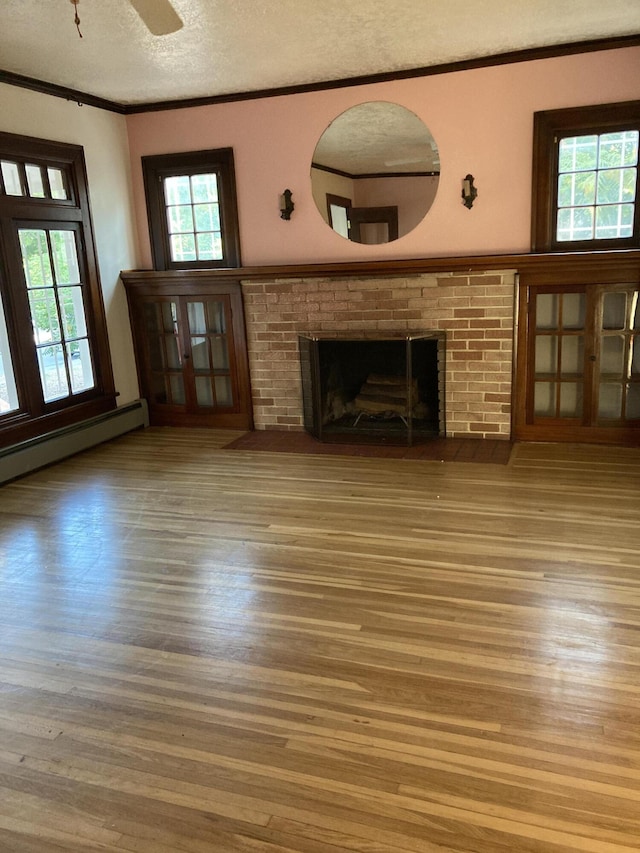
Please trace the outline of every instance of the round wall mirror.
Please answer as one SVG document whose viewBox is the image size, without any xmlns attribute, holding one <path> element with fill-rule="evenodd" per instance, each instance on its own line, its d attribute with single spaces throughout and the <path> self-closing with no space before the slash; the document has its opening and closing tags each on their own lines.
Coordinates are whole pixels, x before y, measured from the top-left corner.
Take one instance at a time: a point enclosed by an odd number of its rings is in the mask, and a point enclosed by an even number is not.
<svg viewBox="0 0 640 853">
<path fill-rule="evenodd" d="M 423 122 L 411 111 L 396 103 L 375 101 L 360 104 L 345 111 L 332 122 L 321 137 L 314 152 L 311 170 L 312 192 L 319 212 L 330 227 L 340 235 L 355 242 L 374 244 L 390 242 L 408 233 L 420 223 L 434 201 L 440 174 L 439 154 L 435 140 Z"/>
</svg>

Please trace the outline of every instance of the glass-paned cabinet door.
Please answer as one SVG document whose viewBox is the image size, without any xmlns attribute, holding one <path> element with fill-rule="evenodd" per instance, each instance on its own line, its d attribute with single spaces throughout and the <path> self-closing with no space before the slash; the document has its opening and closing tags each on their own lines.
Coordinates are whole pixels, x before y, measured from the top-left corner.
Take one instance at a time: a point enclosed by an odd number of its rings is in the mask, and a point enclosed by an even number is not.
<svg viewBox="0 0 640 853">
<path fill-rule="evenodd" d="M 532 419 L 582 418 L 585 398 L 585 348 L 586 294 L 583 290 L 544 289 L 534 295 L 531 316 L 533 333 L 531 337 L 533 370 L 532 375 L 533 393 L 529 395 Z"/>
<path fill-rule="evenodd" d="M 597 316 L 599 344 L 599 369 L 597 379 L 597 422 L 603 426 L 629 423 L 640 419 L 640 289 L 632 287 L 617 289 L 608 289 L 602 293 Z"/>
<path fill-rule="evenodd" d="M 238 429 L 253 429 L 253 424 L 248 356 L 241 285 L 218 274 L 199 270 L 186 273 L 145 271 L 123 271 L 121 277 L 127 290 L 141 394 L 148 399 L 150 423 L 155 426 L 202 427 Z"/>
<path fill-rule="evenodd" d="M 186 303 L 186 312 L 191 360 L 194 382 L 195 406 L 209 408 L 226 408 L 233 407 L 236 401 L 231 364 L 231 350 L 228 330 L 230 323 L 228 300 L 223 295 L 219 298 L 189 298 Z"/>
<path fill-rule="evenodd" d="M 148 374 L 150 386 L 147 390 L 152 404 L 185 405 L 186 399 L 180 338 L 179 307 L 177 301 L 168 299 L 144 301 L 143 308 L 144 329 L 148 364 Z"/>
</svg>

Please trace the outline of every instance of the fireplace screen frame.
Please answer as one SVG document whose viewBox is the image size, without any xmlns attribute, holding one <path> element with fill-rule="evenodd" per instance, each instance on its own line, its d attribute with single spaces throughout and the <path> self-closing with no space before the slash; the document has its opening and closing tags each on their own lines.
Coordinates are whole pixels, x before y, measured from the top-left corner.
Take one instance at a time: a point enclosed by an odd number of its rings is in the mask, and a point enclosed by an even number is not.
<svg viewBox="0 0 640 853">
<path fill-rule="evenodd" d="M 302 388 L 303 423 L 305 430 L 320 441 L 327 442 L 391 444 L 411 446 L 429 439 L 446 436 L 445 391 L 446 363 L 446 333 L 442 331 L 383 332 L 376 330 L 368 332 L 311 332 L 298 334 Z M 393 429 L 358 430 L 353 423 L 342 426 L 340 422 L 350 419 L 342 418 L 336 423 L 327 423 L 326 399 L 327 395 L 326 353 L 333 344 L 382 344 L 393 347 L 397 346 L 400 360 L 404 354 L 404 373 L 406 412 L 394 418 Z M 424 420 L 414 416 L 413 399 L 419 372 L 415 368 L 417 355 L 427 342 L 433 342 L 435 363 L 432 367 L 437 394 L 437 415 L 433 412 L 430 418 L 431 428 L 424 430 Z"/>
</svg>

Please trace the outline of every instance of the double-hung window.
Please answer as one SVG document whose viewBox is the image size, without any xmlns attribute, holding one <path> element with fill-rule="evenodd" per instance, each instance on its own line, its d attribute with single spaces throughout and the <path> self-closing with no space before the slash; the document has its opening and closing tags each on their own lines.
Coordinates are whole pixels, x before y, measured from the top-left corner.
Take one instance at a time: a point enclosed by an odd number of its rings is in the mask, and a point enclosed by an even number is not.
<svg viewBox="0 0 640 853">
<path fill-rule="evenodd" d="M 104 316 L 93 247 L 82 147 L 0 133 L 0 446 L 6 446 L 116 407 Z"/>
<path fill-rule="evenodd" d="M 640 101 L 541 112 L 534 115 L 534 165 L 532 231 L 533 251 L 563 251 L 639 247 L 640 242 L 639 166 Z"/>
<path fill-rule="evenodd" d="M 157 270 L 240 267 L 240 250 L 233 152 L 228 148 L 222 149 L 142 157 L 142 163 L 154 265 Z"/>
</svg>

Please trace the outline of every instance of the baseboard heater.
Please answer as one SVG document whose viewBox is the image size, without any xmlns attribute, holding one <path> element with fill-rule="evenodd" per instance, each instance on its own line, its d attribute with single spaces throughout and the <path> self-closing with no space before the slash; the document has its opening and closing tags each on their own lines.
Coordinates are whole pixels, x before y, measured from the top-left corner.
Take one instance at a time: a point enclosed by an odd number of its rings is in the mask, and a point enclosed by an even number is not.
<svg viewBox="0 0 640 853">
<path fill-rule="evenodd" d="M 0 483 L 6 482 L 117 437 L 135 429 L 149 425 L 148 413 L 146 401 L 141 399 L 101 415 L 0 450 Z"/>
</svg>

